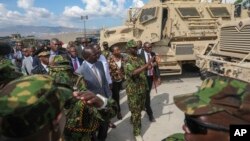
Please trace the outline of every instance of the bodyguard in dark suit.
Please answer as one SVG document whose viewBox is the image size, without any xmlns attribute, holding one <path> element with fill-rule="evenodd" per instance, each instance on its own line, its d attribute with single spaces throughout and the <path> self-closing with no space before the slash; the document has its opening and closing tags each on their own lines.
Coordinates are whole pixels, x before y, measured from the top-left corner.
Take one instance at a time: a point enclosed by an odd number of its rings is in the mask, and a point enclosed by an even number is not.
<svg viewBox="0 0 250 141">
<path fill-rule="evenodd" d="M 88 39 L 86 38 L 82 38 L 78 41 L 77 42 L 78 46 L 77 44 L 76 48 L 78 56 L 78 57 L 83 59 L 83 57 L 82 53 L 84 48 L 88 46 Z"/>
<path fill-rule="evenodd" d="M 83 61 L 83 59 L 82 59 L 77 56 L 77 52 L 75 47 L 74 46 L 70 46 L 72 47 L 69 47 L 68 52 L 69 50 L 69 59 L 71 63 L 70 63 L 72 67 L 74 70 L 75 71 L 80 67 Z"/>
<path fill-rule="evenodd" d="M 48 74 L 49 70 L 48 66 L 49 64 L 49 55 L 50 57 L 49 51 L 42 51 L 37 55 L 40 61 L 40 63 L 34 67 L 32 71 L 30 72 L 33 74 Z"/>
<path fill-rule="evenodd" d="M 83 51 L 83 56 L 85 61 L 82 64 L 75 72 L 83 76 L 85 80 L 87 89 L 91 91 L 96 94 L 99 94 L 108 98 L 112 96 L 112 93 L 109 87 L 109 85 L 106 79 L 104 70 L 103 65 L 101 62 L 97 61 L 98 57 L 98 52 L 91 46 L 87 46 L 89 47 L 85 47 Z M 105 140 L 107 136 L 108 126 L 109 122 L 108 121 L 104 121 L 100 123 L 100 126 L 98 131 L 98 135 L 97 137 L 98 141 L 105 141 Z"/>
<path fill-rule="evenodd" d="M 151 122 L 155 122 L 154 115 L 153 117 L 153 112 L 150 105 L 150 93 L 153 83 L 155 83 L 154 85 L 156 85 L 156 83 L 160 83 L 160 73 L 158 65 L 156 61 L 154 60 L 152 64 L 153 67 L 149 67 L 145 72 L 146 76 L 147 76 L 147 80 L 149 89 L 146 92 L 146 100 L 145 105 L 146 111 L 149 117 L 149 119 Z M 152 44 L 148 42 L 145 42 L 144 44 L 144 48 L 141 52 L 140 55 L 143 60 L 147 63 L 149 59 L 154 57 L 154 59 L 156 55 L 153 51 L 152 53 Z"/>
<path fill-rule="evenodd" d="M 50 56 L 49 61 L 52 62 L 53 58 L 55 57 L 53 56 L 60 55 L 65 55 L 68 53 L 66 52 L 65 51 L 61 49 L 61 46 L 62 42 L 61 42 L 56 38 L 52 38 L 50 42 Z"/>
</svg>

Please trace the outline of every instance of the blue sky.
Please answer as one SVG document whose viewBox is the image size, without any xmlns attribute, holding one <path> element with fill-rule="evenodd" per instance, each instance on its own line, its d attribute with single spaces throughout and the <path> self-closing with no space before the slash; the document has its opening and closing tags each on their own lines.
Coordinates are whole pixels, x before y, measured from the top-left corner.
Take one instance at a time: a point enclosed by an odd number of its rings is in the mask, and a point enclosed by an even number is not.
<svg viewBox="0 0 250 141">
<path fill-rule="evenodd" d="M 139 7 L 150 0 L 0 0 L 0 23 L 1 27 L 16 25 L 24 25 L 47 26 L 57 26 L 78 27 L 82 27 L 84 22 L 80 20 L 80 15 L 88 15 L 89 19 L 87 20 L 86 24 L 88 28 L 97 28 L 114 26 L 122 24 L 125 18 L 129 7 Z"/>
</svg>

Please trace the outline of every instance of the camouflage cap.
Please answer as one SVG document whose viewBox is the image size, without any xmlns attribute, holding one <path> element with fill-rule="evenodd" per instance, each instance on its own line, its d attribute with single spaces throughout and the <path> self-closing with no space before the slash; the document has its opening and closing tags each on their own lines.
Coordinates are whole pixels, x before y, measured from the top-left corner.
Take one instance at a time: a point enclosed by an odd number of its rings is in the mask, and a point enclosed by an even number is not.
<svg viewBox="0 0 250 141">
<path fill-rule="evenodd" d="M 223 111 L 233 116 L 249 122 L 250 122 L 250 85 L 249 83 L 238 80 L 231 78 L 218 76 L 216 77 L 212 77 L 204 80 L 199 90 L 192 94 L 179 95 L 174 97 L 174 101 L 177 107 L 188 115 L 207 115 L 212 114 Z"/>
<path fill-rule="evenodd" d="M 184 136 L 184 134 L 182 133 L 178 133 L 171 135 L 161 141 L 185 141 Z"/>
<path fill-rule="evenodd" d="M 6 85 L 0 92 L 0 117 L 2 118 L 2 122 L 0 126 L 0 130 L 3 135 L 7 137 L 24 137 L 35 133 L 49 123 L 51 123 L 63 109 L 64 102 L 66 99 L 65 95 L 69 97 L 72 95 L 72 91 L 64 87 L 55 86 L 55 84 L 52 77 L 45 75 L 35 75 L 31 76 L 27 76 L 13 81 Z"/>
<path fill-rule="evenodd" d="M 137 47 L 137 45 L 136 41 L 132 39 L 133 40 L 130 40 L 128 41 L 126 46 L 128 50 L 129 47 L 130 48 Z"/>
<path fill-rule="evenodd" d="M 108 43 L 109 42 L 105 41 L 101 44 L 104 45 L 108 45 Z"/>
<path fill-rule="evenodd" d="M 37 56 L 39 57 L 44 56 L 49 56 L 50 54 L 50 52 L 48 51 L 42 51 L 39 53 L 38 54 Z"/>
<path fill-rule="evenodd" d="M 54 64 L 50 67 L 60 67 L 71 68 L 69 59 L 65 56 L 59 55 L 55 55 L 52 60 L 52 64 Z"/>
</svg>

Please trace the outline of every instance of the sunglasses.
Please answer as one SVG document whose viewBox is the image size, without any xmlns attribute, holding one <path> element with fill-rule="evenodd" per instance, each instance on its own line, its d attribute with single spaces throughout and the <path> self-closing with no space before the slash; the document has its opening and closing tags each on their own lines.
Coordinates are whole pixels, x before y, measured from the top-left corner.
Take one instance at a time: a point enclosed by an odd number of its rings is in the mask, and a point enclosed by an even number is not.
<svg viewBox="0 0 250 141">
<path fill-rule="evenodd" d="M 205 123 L 198 120 L 190 116 L 186 115 L 184 121 L 186 125 L 192 134 L 207 134 L 207 130 L 210 129 L 214 130 L 219 131 L 229 132 L 229 129 L 220 125 L 209 123 Z"/>
</svg>

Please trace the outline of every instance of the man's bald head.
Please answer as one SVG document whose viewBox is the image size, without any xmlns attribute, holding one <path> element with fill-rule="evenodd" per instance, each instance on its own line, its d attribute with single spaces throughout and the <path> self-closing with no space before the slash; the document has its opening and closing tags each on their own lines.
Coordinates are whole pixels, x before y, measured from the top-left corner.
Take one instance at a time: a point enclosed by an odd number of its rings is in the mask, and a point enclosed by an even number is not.
<svg viewBox="0 0 250 141">
<path fill-rule="evenodd" d="M 97 61 L 98 57 L 98 51 L 92 46 L 94 45 L 90 45 L 86 47 L 83 49 L 83 58 L 90 63 L 95 63 Z"/>
</svg>

